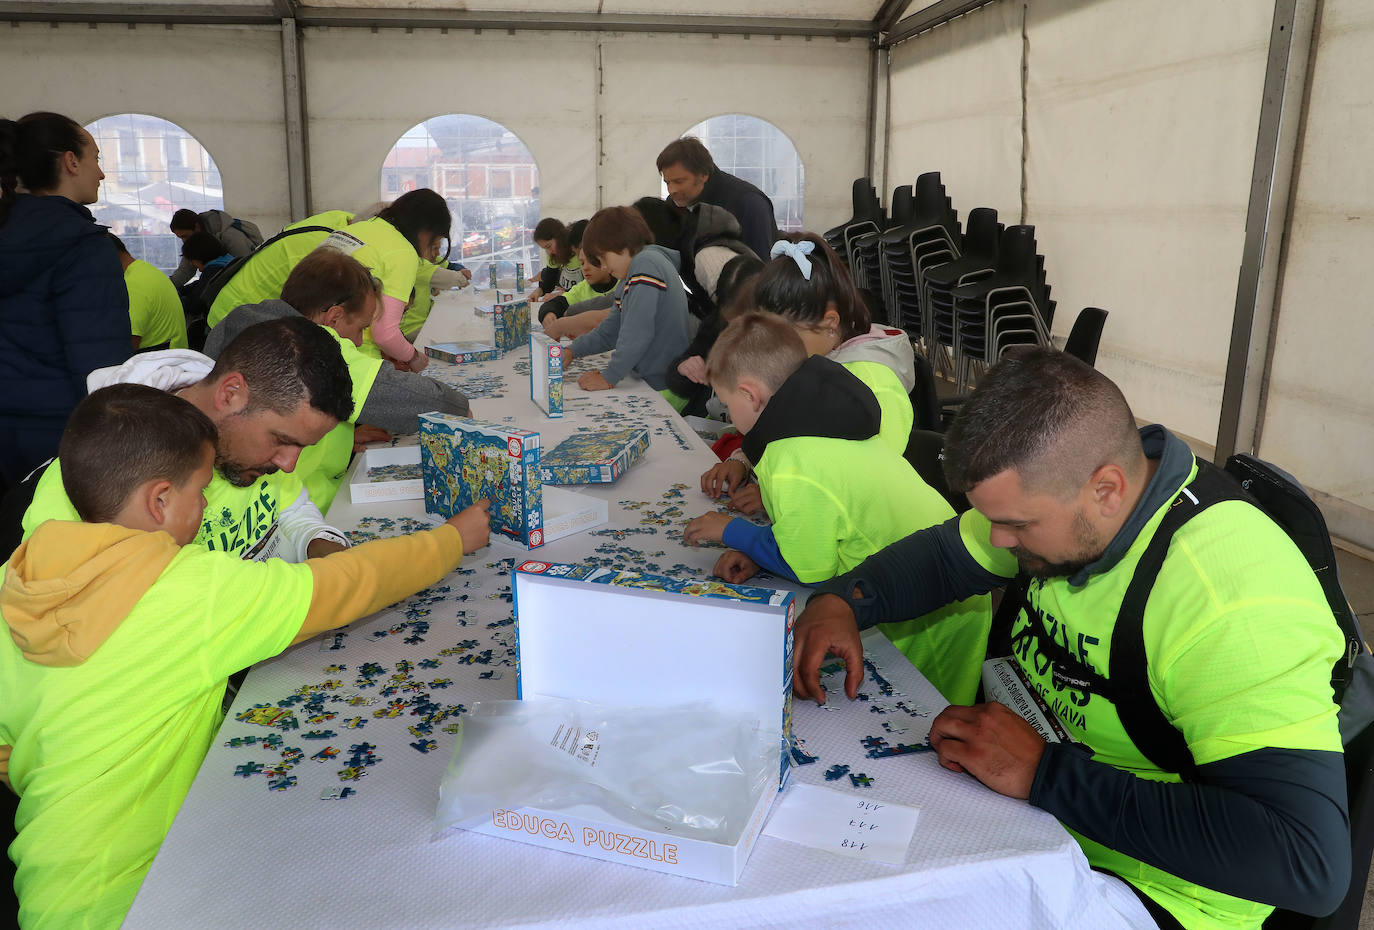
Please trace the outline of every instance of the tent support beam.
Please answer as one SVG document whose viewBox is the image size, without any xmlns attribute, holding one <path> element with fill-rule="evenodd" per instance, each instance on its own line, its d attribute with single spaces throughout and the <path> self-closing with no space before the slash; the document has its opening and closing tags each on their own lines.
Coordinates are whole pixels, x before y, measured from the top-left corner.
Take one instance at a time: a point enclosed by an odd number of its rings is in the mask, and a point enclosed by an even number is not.
<svg viewBox="0 0 1374 930">
<path fill-rule="evenodd" d="M 870 39 L 874 34 L 874 24 L 867 20 L 807 19 L 781 17 L 569 13 L 481 12 L 457 10 L 316 8 L 299 6 L 292 0 L 279 0 L 253 5 L 178 4 L 95 2 L 51 4 L 5 0 L 0 3 L 0 20 L 12 22 L 231 25 L 279 25 L 283 19 L 294 19 L 298 29 L 310 27 L 488 29 L 497 30 L 609 32 L 728 35 L 801 36 Z"/>
<path fill-rule="evenodd" d="M 996 0 L 937 0 L 939 1 L 896 23 L 881 40 L 881 45 L 890 47 L 961 16 Z"/>
<path fill-rule="evenodd" d="M 902 17 L 910 6 L 913 0 L 885 0 L 873 20 L 876 33 L 880 35 L 890 32 L 895 25 Z"/>
<path fill-rule="evenodd" d="M 1289 217 L 1292 176 L 1295 166 L 1318 0 L 1277 0 L 1274 11 L 1259 121 L 1242 256 L 1216 443 L 1215 461 L 1222 464 L 1234 452 L 1256 453 L 1263 414 L 1263 399 L 1272 363 L 1273 328 L 1276 322 L 1280 259 Z"/>
<path fill-rule="evenodd" d="M 302 81 L 301 44 L 295 18 L 281 19 L 282 68 L 286 138 L 286 161 L 291 221 L 295 222 L 305 218 L 311 211 L 307 152 L 306 107 Z"/>
</svg>

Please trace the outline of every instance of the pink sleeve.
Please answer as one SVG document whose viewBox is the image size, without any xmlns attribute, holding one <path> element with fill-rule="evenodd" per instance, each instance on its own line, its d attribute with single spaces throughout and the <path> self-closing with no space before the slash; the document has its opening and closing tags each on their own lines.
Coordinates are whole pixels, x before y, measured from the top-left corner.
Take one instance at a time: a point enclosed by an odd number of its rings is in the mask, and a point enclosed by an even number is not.
<svg viewBox="0 0 1374 930">
<path fill-rule="evenodd" d="M 407 303 L 394 297 L 382 295 L 382 313 L 372 324 L 373 339 L 385 355 L 401 362 L 408 362 L 415 354 L 416 350 L 404 337 L 400 330 L 400 324 Z"/>
</svg>

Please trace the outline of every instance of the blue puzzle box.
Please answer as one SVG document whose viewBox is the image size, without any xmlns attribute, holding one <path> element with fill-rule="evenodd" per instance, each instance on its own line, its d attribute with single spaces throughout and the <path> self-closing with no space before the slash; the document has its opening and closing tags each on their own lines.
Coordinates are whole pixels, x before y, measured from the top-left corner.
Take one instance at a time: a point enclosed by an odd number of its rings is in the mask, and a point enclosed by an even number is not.
<svg viewBox="0 0 1374 930">
<path fill-rule="evenodd" d="M 530 332 L 530 309 L 528 300 L 521 299 L 512 301 L 495 303 L 493 310 L 496 348 L 503 353 L 524 347 L 527 343 Z"/>
<path fill-rule="evenodd" d="M 541 464 L 541 478 L 544 483 L 558 485 L 574 485 L 600 483 L 614 483 L 634 464 L 640 459 L 650 442 L 648 428 L 631 428 L 612 431 L 576 434 L 564 440 L 542 457 Z"/>
<path fill-rule="evenodd" d="M 464 363 L 494 360 L 500 358 L 502 353 L 494 344 L 476 342 L 449 342 L 429 345 L 425 349 L 426 354 L 432 358 L 452 363 Z"/>
<path fill-rule="evenodd" d="M 419 416 L 420 460 L 426 511 L 449 518 L 484 497 L 490 500 L 491 529 L 533 548 L 544 543 L 539 433 L 436 412 Z"/>
<path fill-rule="evenodd" d="M 564 384 L 562 367 L 563 349 L 558 342 L 538 331 L 529 334 L 530 352 L 530 376 L 531 400 L 551 418 L 561 418 L 563 414 Z"/>
</svg>

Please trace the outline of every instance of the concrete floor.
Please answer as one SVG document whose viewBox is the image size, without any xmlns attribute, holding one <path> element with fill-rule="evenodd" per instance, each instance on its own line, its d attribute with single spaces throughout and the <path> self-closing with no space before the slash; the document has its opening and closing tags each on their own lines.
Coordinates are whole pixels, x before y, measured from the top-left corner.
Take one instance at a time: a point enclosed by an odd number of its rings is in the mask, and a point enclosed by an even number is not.
<svg viewBox="0 0 1374 930">
<path fill-rule="evenodd" d="M 1374 561 L 1361 557 L 1369 553 L 1358 554 L 1337 548 L 1337 558 L 1342 586 L 1360 623 L 1367 641 L 1374 641 Z M 1365 902 L 1359 925 L 1360 930 L 1374 930 L 1374 880 L 1366 887 Z"/>
</svg>

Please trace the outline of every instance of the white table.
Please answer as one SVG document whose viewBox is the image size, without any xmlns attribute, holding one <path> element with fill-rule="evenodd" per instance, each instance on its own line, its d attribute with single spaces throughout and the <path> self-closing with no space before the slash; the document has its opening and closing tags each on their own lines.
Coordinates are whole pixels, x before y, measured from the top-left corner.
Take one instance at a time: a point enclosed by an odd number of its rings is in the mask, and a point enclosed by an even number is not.
<svg viewBox="0 0 1374 930">
<path fill-rule="evenodd" d="M 870 678 L 862 688 L 869 700 L 846 702 L 833 675 L 831 709 L 796 701 L 793 729 L 818 761 L 793 768 L 793 780 L 922 809 L 916 832 L 902 867 L 852 860 L 763 836 L 736 888 L 710 884 L 460 831 L 432 840 L 432 816 L 454 736 L 434 728 L 435 750 L 420 753 L 407 709 L 392 718 L 373 716 L 404 691 L 367 706 L 328 701 L 335 718 L 285 733 L 283 748 L 300 747 L 304 755 L 289 774 L 298 781 L 286 790 L 271 790 L 265 774 L 234 777 L 238 765 L 280 761 L 280 749 L 225 746 L 230 738 L 277 732 L 234 719 L 245 707 L 284 699 L 304 686 L 340 681 L 332 696 L 353 692 L 374 699 L 403 660 L 434 702 L 447 706 L 514 697 L 515 677 L 507 652 L 513 635 L 500 560 L 522 558 L 523 548 L 500 542 L 468 559 L 443 592 L 419 596 L 349 627 L 345 635 L 306 642 L 252 669 L 125 922 L 126 927 L 754 927 L 786 926 L 1095 927 L 1152 926 L 1122 884 L 1093 874 L 1075 843 L 1051 816 L 941 768 L 931 753 L 869 759 L 860 740 L 873 734 L 903 743 L 920 742 L 944 700 L 884 638 L 870 635 L 866 649 L 896 693 L 885 696 Z M 555 441 L 612 410 L 650 422 L 658 432 L 643 460 L 615 485 L 588 491 L 611 501 L 611 527 L 650 530 L 623 540 L 579 533 L 539 549 L 541 561 L 628 557 L 626 567 L 689 565 L 706 574 L 720 550 L 682 548 L 676 527 L 642 526 L 643 509 L 624 509 L 619 501 L 648 502 L 657 511 L 661 493 L 675 483 L 689 484 L 680 501 L 685 519 L 712 506 L 696 489 L 698 475 L 715 459 L 644 383 L 623 384 L 559 421 L 546 419 L 528 400 L 527 382 L 510 373 L 524 352 L 464 369 L 463 378 L 502 376 L 509 382 L 504 397 L 474 399 L 476 415 L 499 422 L 507 416 Z M 353 505 L 344 487 L 330 512 L 331 522 L 348 529 L 366 517 L 423 519 L 420 501 Z M 425 333 L 436 341 L 470 333 L 476 324 L 462 298 L 442 301 Z M 338 780 L 350 744 L 371 742 L 379 759 L 358 782 Z M 368 661 L 385 667 L 380 686 L 356 689 L 356 673 Z M 824 775 L 835 764 L 870 777 L 869 787 Z M 324 801 L 322 791 L 352 786 L 356 796 Z M 335 736 L 321 741 L 300 738 L 311 729 L 333 729 Z M 342 752 L 331 762 L 310 761 L 326 745 Z M 359 730 L 342 725 L 355 716 L 365 721 Z M 489 662 L 466 662 L 490 649 Z M 467 641 L 464 652 L 442 654 Z"/>
</svg>

